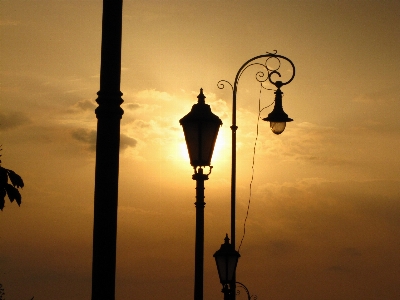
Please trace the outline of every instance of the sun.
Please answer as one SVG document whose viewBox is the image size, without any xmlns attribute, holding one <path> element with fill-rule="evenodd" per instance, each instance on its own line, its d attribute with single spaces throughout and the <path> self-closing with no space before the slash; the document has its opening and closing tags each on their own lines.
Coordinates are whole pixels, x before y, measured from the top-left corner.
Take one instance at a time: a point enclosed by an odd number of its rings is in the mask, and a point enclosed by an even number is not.
<svg viewBox="0 0 400 300">
<path fill-rule="evenodd" d="M 220 130 L 214 147 L 214 150 L 211 162 L 220 164 L 222 161 L 226 160 L 228 152 L 229 151 L 227 146 L 225 132 L 224 130 Z"/>
<path fill-rule="evenodd" d="M 227 155 L 229 151 L 227 147 L 226 140 L 226 134 L 224 130 L 220 130 L 214 147 L 213 155 L 211 160 L 211 164 L 216 163 L 220 164 L 221 162 L 226 160 L 228 156 Z M 187 146 L 184 140 L 180 142 L 179 143 L 179 152 L 180 160 L 184 161 L 184 162 L 189 164 L 190 162 Z"/>
</svg>

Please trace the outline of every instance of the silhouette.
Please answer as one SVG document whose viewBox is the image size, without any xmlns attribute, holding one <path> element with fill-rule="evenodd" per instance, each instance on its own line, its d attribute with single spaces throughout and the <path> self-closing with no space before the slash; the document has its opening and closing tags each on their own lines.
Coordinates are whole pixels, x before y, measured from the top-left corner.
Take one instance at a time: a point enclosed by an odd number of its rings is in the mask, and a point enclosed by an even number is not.
<svg viewBox="0 0 400 300">
<path fill-rule="evenodd" d="M 5 294 L 4 289 L 1 283 L 0 284 L 0 300 L 5 300 Z M 33 300 L 35 298 L 33 297 L 29 300 Z"/>
<path fill-rule="evenodd" d="M 5 294 L 4 289 L 1 283 L 0 284 L 0 300 L 5 300 Z"/>
<path fill-rule="evenodd" d="M 5 203 L 5 199 L 6 195 L 7 195 L 11 203 L 15 200 L 20 207 L 21 201 L 22 198 L 18 188 L 23 188 L 24 184 L 22 178 L 12 170 L 1 167 L 1 159 L 0 161 L 0 210 L 2 211 L 4 207 Z M 10 180 L 11 184 L 7 182 Z M 1 158 L 1 153 L 0 156 Z"/>
</svg>

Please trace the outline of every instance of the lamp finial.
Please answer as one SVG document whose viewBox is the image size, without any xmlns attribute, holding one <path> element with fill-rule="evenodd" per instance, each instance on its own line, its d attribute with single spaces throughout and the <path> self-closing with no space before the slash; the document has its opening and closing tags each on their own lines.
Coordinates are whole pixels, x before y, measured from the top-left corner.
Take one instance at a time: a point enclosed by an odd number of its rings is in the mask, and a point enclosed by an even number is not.
<svg viewBox="0 0 400 300">
<path fill-rule="evenodd" d="M 201 93 L 197 96 L 198 100 L 198 104 L 199 103 L 205 104 L 205 100 L 206 96 L 203 94 L 203 90 L 201 87 L 200 92 Z"/>
</svg>

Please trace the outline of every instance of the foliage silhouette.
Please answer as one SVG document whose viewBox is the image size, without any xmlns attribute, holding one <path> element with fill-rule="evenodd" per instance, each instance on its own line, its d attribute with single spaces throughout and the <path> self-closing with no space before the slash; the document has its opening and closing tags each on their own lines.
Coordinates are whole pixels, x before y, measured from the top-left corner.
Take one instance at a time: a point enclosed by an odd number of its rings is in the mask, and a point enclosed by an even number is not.
<svg viewBox="0 0 400 300">
<path fill-rule="evenodd" d="M 21 177 L 12 170 L 1 167 L 1 159 L 0 161 L 0 210 L 3 210 L 5 203 L 5 196 L 7 195 L 11 203 L 15 200 L 20 207 L 22 198 L 18 188 L 24 188 L 24 183 Z M 11 185 L 9 182 L 10 179 Z M 0 156 L 1 158 L 1 153 Z"/>
<path fill-rule="evenodd" d="M 0 300 L 5 300 L 5 294 L 4 289 L 1 283 L 0 284 Z"/>
</svg>

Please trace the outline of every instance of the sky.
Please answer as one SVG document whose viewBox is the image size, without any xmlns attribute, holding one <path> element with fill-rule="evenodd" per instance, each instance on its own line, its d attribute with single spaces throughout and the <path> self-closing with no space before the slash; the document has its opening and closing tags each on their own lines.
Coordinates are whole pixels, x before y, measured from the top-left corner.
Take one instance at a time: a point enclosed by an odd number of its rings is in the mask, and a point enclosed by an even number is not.
<svg viewBox="0 0 400 300">
<path fill-rule="evenodd" d="M 230 229 L 230 194 L 232 95 L 229 88 L 219 89 L 216 83 L 222 79 L 232 82 L 240 66 L 252 57 L 275 50 L 294 61 L 297 76 L 284 88 L 283 109 L 293 120 L 281 135 L 274 135 L 265 122 L 257 120 L 259 99 L 263 108 L 274 101 L 273 91 L 263 90 L 255 79 L 258 67 L 247 68 L 239 83 L 237 105 L 238 122 L 237 147 L 237 193 L 236 240 L 240 242 L 249 199 L 254 145 L 257 137 L 249 212 L 236 278 L 260 299 L 289 300 L 392 300 L 400 298 L 400 94 L 400 1 L 391 0 L 237 1 L 125 0 L 123 10 L 121 90 L 123 94 L 121 129 L 116 287 L 116 299 L 189 299 L 193 297 L 194 279 L 195 186 L 179 119 L 189 112 L 202 87 L 208 104 L 223 121 L 212 160 L 213 170 L 205 184 L 205 223 L 204 300 L 223 299 L 213 255 Z M 18 173 L 24 180 L 21 206 L 8 201 L 0 216 L 0 282 L 4 287 L 6 299 L 89 299 L 91 292 L 91 271 L 96 124 L 96 94 L 99 88 L 102 0 L 0 0 L 0 143 L 2 147 L 2 166 Z M 260 113 L 263 119 L 269 112 L 269 108 Z M 237 299 L 245 299 L 244 290 Z"/>
</svg>

